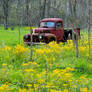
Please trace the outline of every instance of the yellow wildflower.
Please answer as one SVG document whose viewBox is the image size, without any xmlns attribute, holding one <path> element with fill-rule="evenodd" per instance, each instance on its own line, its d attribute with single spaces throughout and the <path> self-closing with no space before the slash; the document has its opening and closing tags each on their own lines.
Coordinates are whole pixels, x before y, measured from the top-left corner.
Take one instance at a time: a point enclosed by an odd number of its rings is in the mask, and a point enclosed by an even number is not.
<svg viewBox="0 0 92 92">
<path fill-rule="evenodd" d="M 32 29 L 36 29 L 36 27 L 34 27 L 26 26 L 25 29 L 28 30 Z"/>
<path fill-rule="evenodd" d="M 86 47 L 82 46 L 80 46 L 79 49 L 80 52 L 82 52 L 86 50 Z"/>
<path fill-rule="evenodd" d="M 73 75 L 71 73 L 65 73 L 65 77 L 69 78 Z"/>
<path fill-rule="evenodd" d="M 30 27 L 28 26 L 24 28 L 27 30 L 30 30 Z"/>
<path fill-rule="evenodd" d="M 0 87 L 0 91 L 5 89 L 4 88 L 4 87 Z"/>
<path fill-rule="evenodd" d="M 35 62 L 32 62 L 33 65 L 39 65 Z"/>
<path fill-rule="evenodd" d="M 15 88 L 8 88 L 10 92 Z"/>
<path fill-rule="evenodd" d="M 91 91 L 92 90 L 92 86 L 90 86 Z"/>
<path fill-rule="evenodd" d="M 61 70 L 61 73 L 62 75 L 66 73 L 67 72 L 65 68 L 64 70 Z"/>
<path fill-rule="evenodd" d="M 28 51 L 28 48 L 24 48 L 23 46 L 19 45 L 18 44 L 15 48 L 14 54 L 15 53 L 16 54 L 23 53 Z"/>
<path fill-rule="evenodd" d="M 12 49 L 12 48 L 8 46 L 4 46 L 6 47 L 2 48 L 3 51 L 8 51 Z"/>
<path fill-rule="evenodd" d="M 69 71 L 74 71 L 74 68 L 67 67 L 66 70 Z"/>
<path fill-rule="evenodd" d="M 81 79 L 85 80 L 86 79 L 86 75 L 82 75 L 84 76 L 80 76 L 80 80 Z"/>
<path fill-rule="evenodd" d="M 67 50 L 71 49 L 67 46 L 62 47 L 63 50 Z"/>
<path fill-rule="evenodd" d="M 2 66 L 7 66 L 7 64 L 3 63 Z"/>
<path fill-rule="evenodd" d="M 22 66 L 28 66 L 29 64 L 30 63 L 26 63 L 22 64 Z"/>
<path fill-rule="evenodd" d="M 52 71 L 54 72 L 52 73 L 57 74 L 61 72 L 59 71 L 61 70 L 57 69 Z"/>
<path fill-rule="evenodd" d="M 41 76 L 41 74 L 37 74 L 37 77 L 40 78 Z"/>
<path fill-rule="evenodd" d="M 92 92 L 92 90 L 88 90 L 88 92 Z"/>
<path fill-rule="evenodd" d="M 27 89 L 19 89 L 19 92 L 27 92 Z"/>
<path fill-rule="evenodd" d="M 88 41 L 84 41 L 84 44 L 87 45 L 88 45 Z"/>
<path fill-rule="evenodd" d="M 37 49 L 36 52 L 38 54 L 44 54 L 44 51 L 41 49 Z"/>
<path fill-rule="evenodd" d="M 47 88 L 51 88 L 53 85 L 52 84 L 48 83 L 46 87 Z"/>
<path fill-rule="evenodd" d="M 34 72 L 34 70 L 32 69 L 26 69 L 23 71 L 28 72 Z"/>
<path fill-rule="evenodd" d="M 31 87 L 33 85 L 31 84 L 27 84 L 28 87 Z"/>
<path fill-rule="evenodd" d="M 50 92 L 61 92 L 63 91 L 53 90 L 55 89 L 50 89 Z"/>
<path fill-rule="evenodd" d="M 75 81 L 79 82 L 77 83 L 80 83 L 80 79 L 79 79 Z"/>
<path fill-rule="evenodd" d="M 43 49 L 45 54 L 51 53 L 52 52 L 51 49 L 46 48 L 44 49 Z"/>
<path fill-rule="evenodd" d="M 55 61 L 55 58 L 53 56 L 52 61 Z"/>
<path fill-rule="evenodd" d="M 80 92 L 88 92 L 88 89 L 86 88 L 80 88 Z"/>
<path fill-rule="evenodd" d="M 47 74 L 46 73 L 45 69 L 43 72 L 40 73 L 43 75 Z"/>
<path fill-rule="evenodd" d="M 64 89 L 64 92 L 69 92 L 68 89 Z"/>
<path fill-rule="evenodd" d="M 38 84 L 34 84 L 34 88 L 38 88 Z"/>
<path fill-rule="evenodd" d="M 2 86 L 3 88 L 7 88 L 9 86 L 7 84 L 3 84 Z"/>
<path fill-rule="evenodd" d="M 68 80 L 70 84 L 71 83 L 72 83 L 73 80 Z"/>
<path fill-rule="evenodd" d="M 50 58 L 46 58 L 46 61 L 49 62 L 50 62 Z"/>
</svg>

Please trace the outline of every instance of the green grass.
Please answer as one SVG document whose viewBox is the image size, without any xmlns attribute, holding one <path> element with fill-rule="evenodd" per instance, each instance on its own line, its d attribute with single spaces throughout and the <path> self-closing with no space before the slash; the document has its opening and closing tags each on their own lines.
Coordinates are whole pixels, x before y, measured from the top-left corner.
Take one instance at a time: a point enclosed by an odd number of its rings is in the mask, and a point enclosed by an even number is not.
<svg viewBox="0 0 92 92">
<path fill-rule="evenodd" d="M 14 30 L 11 30 L 11 28 L 8 28 L 8 30 L 4 30 L 4 28 L 2 27 L 0 27 L 0 45 L 1 47 L 4 42 L 6 46 L 7 45 L 10 46 L 14 46 L 18 44 L 19 44 L 19 29 L 20 31 L 20 44 L 23 44 L 23 36 L 28 33 L 30 33 L 28 29 L 27 31 L 24 27 L 15 27 Z"/>
</svg>

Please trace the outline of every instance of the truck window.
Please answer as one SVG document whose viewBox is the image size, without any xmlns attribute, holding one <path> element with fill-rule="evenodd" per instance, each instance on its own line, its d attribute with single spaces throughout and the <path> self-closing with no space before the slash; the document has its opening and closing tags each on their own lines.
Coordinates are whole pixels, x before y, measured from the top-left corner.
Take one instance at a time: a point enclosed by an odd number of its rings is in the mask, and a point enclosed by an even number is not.
<svg viewBox="0 0 92 92">
<path fill-rule="evenodd" d="M 56 28 L 62 28 L 62 22 L 57 22 L 56 24 Z"/>
<path fill-rule="evenodd" d="M 55 23 L 53 22 L 41 22 L 40 25 L 40 27 L 46 27 L 50 28 L 54 27 Z"/>
</svg>

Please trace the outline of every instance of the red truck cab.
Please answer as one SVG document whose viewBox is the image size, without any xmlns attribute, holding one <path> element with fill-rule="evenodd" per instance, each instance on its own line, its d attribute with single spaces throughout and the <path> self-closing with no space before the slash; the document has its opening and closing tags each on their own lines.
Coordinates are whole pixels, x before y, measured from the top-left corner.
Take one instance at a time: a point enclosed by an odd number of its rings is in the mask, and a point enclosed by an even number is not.
<svg viewBox="0 0 92 92">
<path fill-rule="evenodd" d="M 42 29 L 44 33 L 44 30 L 48 30 L 51 35 L 52 33 L 55 37 L 55 40 L 60 41 L 58 40 L 63 40 L 64 30 L 64 24 L 63 20 L 62 20 L 59 18 L 46 18 L 48 19 L 44 19 L 40 21 L 40 24 L 38 29 L 35 30 L 38 30 L 40 32 Z M 48 35 L 49 35 L 49 34 L 48 33 Z"/>
</svg>

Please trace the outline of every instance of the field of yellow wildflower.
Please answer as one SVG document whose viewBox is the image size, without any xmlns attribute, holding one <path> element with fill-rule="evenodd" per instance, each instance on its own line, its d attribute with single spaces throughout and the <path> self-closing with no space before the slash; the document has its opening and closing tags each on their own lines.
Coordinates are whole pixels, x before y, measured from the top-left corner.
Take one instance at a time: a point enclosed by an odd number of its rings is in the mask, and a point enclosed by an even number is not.
<svg viewBox="0 0 92 92">
<path fill-rule="evenodd" d="M 38 47 L 33 47 L 33 61 L 30 61 L 30 48 L 22 45 L 17 45 L 14 47 L 6 46 L 2 48 L 0 48 L 0 92 L 92 92 L 92 56 L 89 56 L 88 52 L 89 50 L 88 45 L 88 41 L 83 41 L 82 39 L 78 41 L 79 45 L 79 58 L 76 59 L 75 54 L 75 48 L 73 43 L 72 40 L 67 41 L 66 43 L 62 43 L 58 44 L 56 42 L 52 42 L 46 45 L 42 45 Z"/>
</svg>

